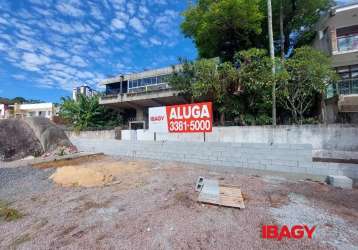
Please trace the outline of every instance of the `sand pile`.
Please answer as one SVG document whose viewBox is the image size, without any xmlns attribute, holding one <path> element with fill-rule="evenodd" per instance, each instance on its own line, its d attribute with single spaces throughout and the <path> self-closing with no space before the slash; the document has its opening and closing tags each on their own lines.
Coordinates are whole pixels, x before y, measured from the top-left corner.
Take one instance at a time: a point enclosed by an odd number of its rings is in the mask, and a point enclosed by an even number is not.
<svg viewBox="0 0 358 250">
<path fill-rule="evenodd" d="M 50 177 L 53 181 L 63 186 L 77 186 L 88 187 L 103 186 L 112 182 L 113 180 L 113 176 L 105 171 L 100 171 L 93 169 L 83 167 L 67 166 L 69 167 L 58 168 L 56 172 Z"/>
<path fill-rule="evenodd" d="M 115 183 L 119 183 L 129 175 L 133 175 L 133 173 L 138 172 L 149 171 L 146 167 L 135 163 L 115 161 L 111 160 L 105 160 L 102 162 L 91 162 L 87 164 L 75 165 L 66 166 L 57 168 L 55 173 L 49 177 L 54 181 L 54 182 L 62 186 L 70 187 L 70 186 L 93 187 L 98 187 L 108 185 Z"/>
</svg>

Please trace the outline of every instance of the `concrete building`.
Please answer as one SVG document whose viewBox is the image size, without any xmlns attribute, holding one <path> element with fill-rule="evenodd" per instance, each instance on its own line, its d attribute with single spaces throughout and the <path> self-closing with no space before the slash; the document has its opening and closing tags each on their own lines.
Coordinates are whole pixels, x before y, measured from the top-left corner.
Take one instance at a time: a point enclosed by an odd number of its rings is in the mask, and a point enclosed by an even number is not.
<svg viewBox="0 0 358 250">
<path fill-rule="evenodd" d="M 72 98 L 76 101 L 79 94 L 81 94 L 87 96 L 92 96 L 97 95 L 97 91 L 93 90 L 93 89 L 86 85 L 84 85 L 77 87 L 73 88 Z"/>
<path fill-rule="evenodd" d="M 15 104 L 13 105 L 14 113 L 14 117 L 16 118 L 33 117 L 37 117 L 37 116 L 41 117 L 45 117 L 51 119 L 52 119 L 55 114 L 56 116 L 56 110 L 57 110 L 54 104 L 52 103 L 37 103 L 35 104 Z"/>
<path fill-rule="evenodd" d="M 148 108 L 152 107 L 169 105 L 186 103 L 187 101 L 179 92 L 172 89 L 168 83 L 168 77 L 173 71 L 172 66 L 153 70 L 147 70 L 142 72 L 117 76 L 103 81 L 102 83 L 106 88 L 105 95 L 100 98 L 100 104 L 105 105 L 112 108 L 121 110 L 128 122 L 131 128 L 146 128 L 148 123 Z M 181 65 L 176 65 L 175 68 L 179 69 Z"/>
<path fill-rule="evenodd" d="M 339 117 L 345 117 L 349 122 L 358 123 L 358 34 L 358 3 L 332 7 L 321 19 L 317 25 L 317 34 L 313 44 L 314 47 L 324 52 L 332 58 L 332 66 L 340 77 L 338 82 L 329 86 L 327 90 L 327 98 L 326 103 L 327 109 L 325 113 L 325 120 L 330 123 L 337 122 Z"/>
</svg>

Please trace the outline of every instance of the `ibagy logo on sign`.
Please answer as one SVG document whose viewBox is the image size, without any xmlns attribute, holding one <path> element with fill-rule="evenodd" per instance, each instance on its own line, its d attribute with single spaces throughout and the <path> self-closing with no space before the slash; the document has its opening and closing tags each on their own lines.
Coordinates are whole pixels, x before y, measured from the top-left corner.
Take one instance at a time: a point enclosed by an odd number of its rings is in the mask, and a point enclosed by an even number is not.
<svg viewBox="0 0 358 250">
<path fill-rule="evenodd" d="M 265 239 L 276 239 L 280 241 L 285 238 L 288 239 L 302 239 L 305 237 L 309 238 L 307 239 L 312 239 L 314 233 L 316 229 L 316 226 L 308 227 L 310 226 L 304 225 L 293 225 L 291 228 L 287 225 L 282 225 L 281 227 L 277 225 L 263 225 L 262 228 L 262 238 Z"/>
<path fill-rule="evenodd" d="M 212 102 L 205 102 L 203 103 L 196 103 L 192 104 L 176 105 L 163 107 L 149 108 L 149 128 L 151 131 L 158 132 L 182 133 L 199 132 L 212 132 Z"/>
<path fill-rule="evenodd" d="M 166 108 L 164 105 L 163 107 L 159 107 L 149 108 L 149 130 L 153 131 L 154 132 L 169 132 L 167 124 Z"/>
</svg>

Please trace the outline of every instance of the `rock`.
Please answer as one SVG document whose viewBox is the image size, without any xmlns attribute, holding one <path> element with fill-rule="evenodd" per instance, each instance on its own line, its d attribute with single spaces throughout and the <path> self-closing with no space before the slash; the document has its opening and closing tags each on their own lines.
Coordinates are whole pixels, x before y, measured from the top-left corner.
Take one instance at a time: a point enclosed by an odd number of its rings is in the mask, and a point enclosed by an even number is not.
<svg viewBox="0 0 358 250">
<path fill-rule="evenodd" d="M 331 186 L 338 187 L 348 189 L 352 189 L 353 183 L 352 179 L 349 178 L 345 176 L 329 175 L 326 180 L 328 184 L 333 185 Z"/>
<path fill-rule="evenodd" d="M 31 128 L 24 120 L 18 119 L 5 119 L 0 121 L 0 161 L 11 161 L 20 159 L 24 158 L 28 156 L 34 156 L 36 157 L 42 155 L 44 152 L 41 143 Z"/>
<path fill-rule="evenodd" d="M 0 161 L 11 161 L 21 159 L 30 156 L 38 157 L 46 153 L 50 153 L 59 149 L 60 154 L 65 154 L 78 151 L 72 144 L 63 130 L 55 125 L 55 124 L 48 119 L 43 117 L 30 117 L 32 118 L 20 119 L 6 119 L 0 120 Z"/>
<path fill-rule="evenodd" d="M 33 131 L 36 136 L 40 142 L 45 152 L 53 151 L 60 147 L 71 147 L 72 144 L 65 133 L 63 129 L 59 128 L 58 126 L 48 119 L 43 117 L 32 117 L 24 119 L 24 120 Z"/>
</svg>

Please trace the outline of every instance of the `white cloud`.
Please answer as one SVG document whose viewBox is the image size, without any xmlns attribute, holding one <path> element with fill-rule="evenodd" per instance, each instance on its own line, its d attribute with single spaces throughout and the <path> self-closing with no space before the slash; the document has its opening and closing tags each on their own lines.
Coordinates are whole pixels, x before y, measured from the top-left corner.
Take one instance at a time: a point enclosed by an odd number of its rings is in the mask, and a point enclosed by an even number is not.
<svg viewBox="0 0 358 250">
<path fill-rule="evenodd" d="M 178 32 L 176 19 L 179 17 L 179 13 L 175 11 L 171 10 L 166 10 L 163 14 L 157 18 L 154 24 L 154 27 L 160 32 L 164 34 L 172 33 L 174 31 Z"/>
<path fill-rule="evenodd" d="M 55 48 L 54 50 L 53 48 L 54 55 L 61 58 L 66 58 L 70 57 L 70 54 L 65 51 L 64 50 L 59 48 Z"/>
<path fill-rule="evenodd" d="M 138 47 L 169 46 L 175 45 L 179 36 L 178 26 L 179 14 L 174 10 L 165 10 L 166 6 L 154 7 L 149 5 L 158 4 L 166 4 L 170 1 L 156 0 L 140 0 L 136 1 L 122 0 L 45 0 L 29 0 L 35 3 L 20 7 L 19 12 L 12 12 L 0 5 L 0 63 L 9 63 L 23 71 L 18 75 L 11 78 L 19 80 L 23 77 L 30 79 L 36 86 L 48 88 L 59 88 L 70 90 L 77 84 L 86 83 L 96 86 L 99 80 L 105 78 L 107 74 L 131 72 L 142 69 L 142 65 L 136 66 L 137 54 L 131 52 Z M 153 34 L 146 38 L 142 35 L 150 30 L 154 29 Z M 150 66 L 152 61 L 163 66 L 163 62 L 158 63 L 154 58 L 146 63 Z M 158 48 L 158 57 L 162 58 L 163 54 Z M 37 73 L 31 75 L 26 71 L 32 71 Z M 93 67 L 100 64 L 102 67 Z M 152 11 L 159 11 L 153 14 Z M 142 36 L 140 40 L 137 36 Z M 177 59 L 173 59 L 170 63 Z"/>
<path fill-rule="evenodd" d="M 126 24 L 121 20 L 117 18 L 115 19 L 113 19 L 111 23 L 112 27 L 116 29 L 124 29 L 126 26 Z"/>
<path fill-rule="evenodd" d="M 18 43 L 17 41 L 16 48 L 29 51 L 33 51 L 34 49 L 33 45 L 29 42 L 25 41 L 19 41 Z"/>
<path fill-rule="evenodd" d="M 29 53 L 25 52 L 23 55 L 23 60 L 30 64 L 37 65 L 42 65 L 50 62 L 50 59 L 47 57 L 41 54 Z"/>
<path fill-rule="evenodd" d="M 7 44 L 0 41 L 0 51 L 6 51 L 7 49 Z"/>
<path fill-rule="evenodd" d="M 103 37 L 99 35 L 96 35 L 92 37 L 93 41 L 94 41 L 99 44 L 105 44 L 105 41 Z"/>
<path fill-rule="evenodd" d="M 139 6 L 139 11 L 144 14 L 148 14 L 149 12 L 148 8 L 144 5 L 140 5 L 142 6 Z"/>
<path fill-rule="evenodd" d="M 117 33 L 113 35 L 119 40 L 124 40 L 126 37 L 126 35 L 122 33 Z"/>
<path fill-rule="evenodd" d="M 3 19 L 0 15 L 0 24 L 6 25 L 10 23 L 4 18 Z"/>
<path fill-rule="evenodd" d="M 98 20 L 104 20 L 104 16 L 102 15 L 101 11 L 95 4 L 91 3 L 90 6 L 91 11 L 91 15 L 97 19 Z"/>
<path fill-rule="evenodd" d="M 147 31 L 143 24 L 142 23 L 138 18 L 135 17 L 133 18 L 129 21 L 130 26 L 138 32 L 141 33 L 145 33 Z"/>
<path fill-rule="evenodd" d="M 48 29 L 48 28 L 52 29 L 52 30 L 62 34 L 70 34 L 75 32 L 75 31 L 72 26 L 66 23 L 61 22 L 53 19 L 48 19 L 46 23 L 39 23 L 38 25 L 44 29 Z"/>
<path fill-rule="evenodd" d="M 150 38 L 150 40 L 151 44 L 156 45 L 161 45 L 162 43 L 158 38 L 154 37 Z"/>
<path fill-rule="evenodd" d="M 34 10 L 41 15 L 45 16 L 49 16 L 53 15 L 52 11 L 49 9 L 45 9 L 37 7 L 33 7 Z"/>
<path fill-rule="evenodd" d="M 84 14 L 84 11 L 79 8 L 78 8 L 74 6 L 69 3 L 67 3 L 61 2 L 57 4 L 56 9 L 63 13 L 64 15 L 68 15 L 76 17 L 85 15 Z"/>
<path fill-rule="evenodd" d="M 135 5 L 133 3 L 129 2 L 127 4 L 127 10 L 129 14 L 133 16 L 135 13 Z"/>
<path fill-rule="evenodd" d="M 165 0 L 152 0 L 152 3 L 163 5 L 167 4 L 167 1 Z"/>
<path fill-rule="evenodd" d="M 76 55 L 72 57 L 70 61 L 71 64 L 75 66 L 82 67 L 86 67 L 88 65 L 85 61 L 85 60 L 80 57 Z"/>
<path fill-rule="evenodd" d="M 39 71 L 40 69 L 39 67 L 45 64 L 50 63 L 50 59 L 47 57 L 41 54 L 38 54 L 25 52 L 22 57 L 22 59 L 21 66 L 25 69 L 31 71 Z"/>
<path fill-rule="evenodd" d="M 26 78 L 26 76 L 22 74 L 16 74 L 12 76 L 14 79 L 19 80 L 25 80 Z"/>
<path fill-rule="evenodd" d="M 94 30 L 90 25 L 79 22 L 77 22 L 72 25 L 72 26 L 75 31 L 81 33 L 93 33 L 94 31 Z"/>
<path fill-rule="evenodd" d="M 125 0 L 112 0 L 110 1 L 113 7 L 117 10 L 123 10 L 124 8 Z M 105 2 L 104 4 L 106 4 Z"/>
</svg>

